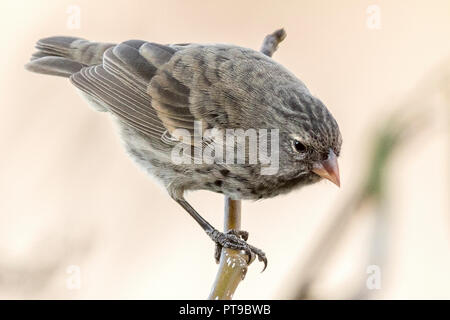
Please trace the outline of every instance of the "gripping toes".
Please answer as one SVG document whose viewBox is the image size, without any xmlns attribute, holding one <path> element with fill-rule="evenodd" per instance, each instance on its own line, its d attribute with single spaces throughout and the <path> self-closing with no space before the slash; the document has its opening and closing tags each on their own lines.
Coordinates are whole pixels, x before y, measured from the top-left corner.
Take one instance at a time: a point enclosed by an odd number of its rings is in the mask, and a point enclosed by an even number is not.
<svg viewBox="0 0 450 320">
<path fill-rule="evenodd" d="M 225 233 L 215 230 L 208 234 L 216 244 L 215 257 L 217 263 L 219 261 L 222 248 L 227 248 L 237 250 L 241 250 L 245 251 L 248 257 L 248 262 L 249 264 L 252 258 L 252 254 L 255 254 L 258 258 L 258 260 L 264 263 L 264 267 L 263 272 L 267 266 L 267 259 L 263 251 L 253 246 L 249 245 L 246 241 L 248 238 L 248 232 L 240 230 L 230 230 Z"/>
</svg>

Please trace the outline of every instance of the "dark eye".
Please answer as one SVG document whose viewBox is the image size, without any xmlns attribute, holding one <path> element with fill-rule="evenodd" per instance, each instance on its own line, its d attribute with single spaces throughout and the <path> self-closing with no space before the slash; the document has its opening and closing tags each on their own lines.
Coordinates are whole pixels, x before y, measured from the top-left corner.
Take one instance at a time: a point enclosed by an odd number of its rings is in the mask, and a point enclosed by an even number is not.
<svg viewBox="0 0 450 320">
<path fill-rule="evenodd" d="M 296 151 L 300 153 L 302 153 L 306 151 L 306 146 L 304 144 L 297 140 L 294 140 L 293 142 L 293 146 L 295 150 Z"/>
</svg>

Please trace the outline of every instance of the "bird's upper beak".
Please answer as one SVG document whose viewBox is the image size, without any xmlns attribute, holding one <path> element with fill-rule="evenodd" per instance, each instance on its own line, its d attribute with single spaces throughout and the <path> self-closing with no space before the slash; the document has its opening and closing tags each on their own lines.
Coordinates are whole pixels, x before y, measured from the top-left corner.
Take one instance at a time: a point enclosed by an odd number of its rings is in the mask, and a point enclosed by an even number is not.
<svg viewBox="0 0 450 320">
<path fill-rule="evenodd" d="M 328 156 L 328 158 L 322 161 L 315 163 L 312 171 L 321 177 L 329 180 L 335 184 L 340 188 L 340 182 L 339 169 L 338 165 L 337 158 L 334 152 L 330 149 Z"/>
</svg>

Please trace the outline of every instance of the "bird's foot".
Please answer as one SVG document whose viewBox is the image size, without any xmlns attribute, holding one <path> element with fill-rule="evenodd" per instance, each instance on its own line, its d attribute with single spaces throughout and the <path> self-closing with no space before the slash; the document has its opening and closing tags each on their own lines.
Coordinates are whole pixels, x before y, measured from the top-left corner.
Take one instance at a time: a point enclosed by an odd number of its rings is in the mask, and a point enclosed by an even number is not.
<svg viewBox="0 0 450 320">
<path fill-rule="evenodd" d="M 218 236 L 222 236 L 219 234 L 223 234 L 226 238 L 226 234 L 231 234 L 239 238 L 241 238 L 245 241 L 247 241 L 249 236 L 249 234 L 247 231 L 241 230 L 237 230 L 231 229 L 233 230 L 230 230 L 225 233 L 218 232 Z M 216 244 L 215 251 L 215 257 L 216 263 L 219 263 L 220 259 L 221 251 L 223 247 L 220 242 L 213 239 L 213 242 L 214 240 Z M 246 249 L 241 249 L 244 250 Z"/>
<path fill-rule="evenodd" d="M 267 259 L 263 251 L 247 243 L 248 237 L 249 236 L 248 232 L 241 230 L 230 230 L 224 233 L 214 229 L 213 231 L 208 234 L 212 240 L 216 243 L 215 258 L 217 263 L 219 262 L 222 248 L 227 248 L 237 250 L 244 250 L 248 257 L 248 263 L 252 262 L 252 255 L 256 255 L 258 258 L 258 260 L 264 263 L 264 267 L 263 272 L 267 266 Z"/>
</svg>

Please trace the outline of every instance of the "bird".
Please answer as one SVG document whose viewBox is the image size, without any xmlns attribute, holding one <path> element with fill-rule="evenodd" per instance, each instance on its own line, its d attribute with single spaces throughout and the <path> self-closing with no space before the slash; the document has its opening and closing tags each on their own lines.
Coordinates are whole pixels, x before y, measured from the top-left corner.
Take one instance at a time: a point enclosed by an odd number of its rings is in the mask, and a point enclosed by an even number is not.
<svg viewBox="0 0 450 320">
<path fill-rule="evenodd" d="M 187 211 L 219 248 L 243 250 L 250 258 L 254 255 L 267 266 L 267 259 L 263 251 L 247 243 L 248 232 L 240 230 L 220 232 L 199 214 L 185 198 L 186 191 L 207 190 L 240 200 L 257 200 L 271 198 L 326 179 L 340 187 L 340 179 L 338 161 L 342 144 L 342 136 L 337 122 L 326 106 L 310 92 L 304 83 L 278 62 L 258 51 L 230 44 L 162 44 L 140 40 L 130 40 L 119 43 L 96 42 L 77 37 L 53 36 L 36 41 L 36 50 L 24 68 L 32 72 L 68 78 L 88 103 L 97 111 L 109 114 L 119 130 L 121 140 L 127 153 L 141 168 L 161 182 L 172 199 Z M 253 151 L 249 148 L 242 153 L 244 161 L 234 161 L 239 157 L 233 153 L 229 161 L 202 161 L 202 150 L 221 145 L 220 134 L 229 130 L 244 132 L 244 143 L 252 131 L 260 138 L 269 138 L 271 152 L 276 156 L 276 168 L 269 173 L 263 171 L 268 167 L 263 161 L 249 162 Z M 175 161 L 173 150 L 182 145 L 183 161 Z M 234 151 L 238 144 L 235 140 L 225 146 L 226 151 Z M 205 135 L 198 140 L 194 136 L 216 130 L 216 134 Z M 189 134 L 188 139 L 182 139 L 180 132 Z M 219 155 L 220 147 L 215 154 Z"/>
</svg>

